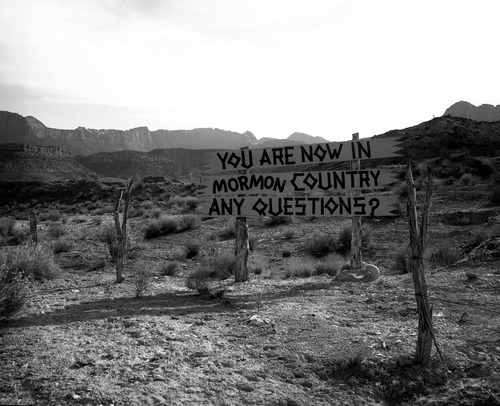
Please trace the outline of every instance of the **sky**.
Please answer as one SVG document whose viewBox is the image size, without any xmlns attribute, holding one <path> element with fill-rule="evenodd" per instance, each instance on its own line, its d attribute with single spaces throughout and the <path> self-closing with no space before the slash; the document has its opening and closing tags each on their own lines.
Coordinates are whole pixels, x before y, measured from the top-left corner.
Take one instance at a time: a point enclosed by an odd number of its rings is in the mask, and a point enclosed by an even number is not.
<svg viewBox="0 0 500 406">
<path fill-rule="evenodd" d="M 38 118 L 48 127 L 70 129 L 79 127 L 124 130 L 140 126 L 172 130 L 208 127 L 240 132 L 250 131 L 257 137 L 286 138 L 296 131 L 334 141 L 349 140 L 356 131 L 362 138 L 412 126 L 442 115 L 448 106 L 461 100 L 476 104 L 500 104 L 500 23 L 500 1 L 496 0 L 99 0 L 0 0 L 0 109 Z"/>
</svg>

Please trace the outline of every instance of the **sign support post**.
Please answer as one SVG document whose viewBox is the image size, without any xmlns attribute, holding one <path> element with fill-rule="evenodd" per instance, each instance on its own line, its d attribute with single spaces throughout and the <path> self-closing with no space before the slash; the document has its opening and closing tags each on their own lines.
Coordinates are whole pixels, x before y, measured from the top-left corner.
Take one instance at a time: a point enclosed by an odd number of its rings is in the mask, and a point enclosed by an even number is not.
<svg viewBox="0 0 500 406">
<path fill-rule="evenodd" d="M 240 217 L 236 217 L 235 224 L 236 233 L 235 254 L 235 271 L 234 271 L 236 283 L 246 282 L 248 279 L 248 269 L 247 264 L 249 252 L 248 233 L 248 227 L 246 217 L 238 216 Z M 246 170 L 240 170 L 239 173 L 242 174 L 246 174 L 249 172 Z M 241 149 L 249 149 L 247 147 Z"/>
<path fill-rule="evenodd" d="M 361 269 L 362 265 L 361 242 L 361 216 L 352 216 L 352 225 L 351 248 L 351 257 L 350 266 L 351 270 L 357 270 Z M 360 160 L 356 159 L 351 162 L 351 170 L 360 170 Z M 352 136 L 352 140 L 355 144 L 355 142 L 359 141 L 359 133 L 354 133 Z M 353 192 L 353 196 L 359 196 L 360 194 L 359 188 Z"/>
</svg>

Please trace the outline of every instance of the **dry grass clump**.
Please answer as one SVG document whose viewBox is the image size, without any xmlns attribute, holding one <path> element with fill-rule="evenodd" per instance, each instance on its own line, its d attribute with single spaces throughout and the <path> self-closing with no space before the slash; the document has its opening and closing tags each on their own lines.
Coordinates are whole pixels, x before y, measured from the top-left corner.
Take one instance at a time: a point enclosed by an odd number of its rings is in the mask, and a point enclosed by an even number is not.
<svg viewBox="0 0 500 406">
<path fill-rule="evenodd" d="M 55 263 L 52 248 L 47 245 L 40 244 L 36 245 L 27 245 L 9 248 L 4 253 L 3 265 L 24 277 L 37 281 L 42 281 L 48 279 L 53 279 L 59 276 L 61 272 L 59 266 Z"/>
<path fill-rule="evenodd" d="M 343 227 L 338 236 L 336 251 L 342 254 L 346 254 L 346 253 L 350 252 L 351 248 L 352 234 L 352 228 L 348 226 Z M 363 249 L 369 247 L 371 239 L 371 235 L 366 229 L 362 228 L 361 231 L 361 243 Z"/>
<path fill-rule="evenodd" d="M 295 258 L 290 261 L 285 271 L 285 278 L 296 277 L 300 277 L 304 278 L 313 276 L 316 272 L 316 264 L 313 258 Z"/>
<path fill-rule="evenodd" d="M 272 217 L 267 217 L 264 223 L 266 225 L 271 227 L 280 225 L 289 224 L 292 222 L 292 217 L 288 216 L 270 216 Z"/>
<path fill-rule="evenodd" d="M 305 242 L 304 249 L 306 253 L 314 257 L 322 257 L 327 255 L 335 251 L 337 247 L 337 239 L 333 235 L 315 231 Z"/>
<path fill-rule="evenodd" d="M 179 222 L 179 231 L 183 231 L 192 230 L 198 227 L 199 225 L 198 217 L 195 215 L 184 215 L 180 217 Z"/>
<path fill-rule="evenodd" d="M 225 225 L 219 233 L 218 235 L 220 239 L 225 240 L 236 238 L 236 226 L 235 219 L 233 218 L 229 218 Z"/>
<path fill-rule="evenodd" d="M 336 276 L 340 271 L 345 262 L 343 258 L 338 254 L 332 253 L 323 258 L 316 263 L 315 268 L 316 274 L 320 275 L 325 274 L 332 276 Z"/>
<path fill-rule="evenodd" d="M 3 217 L 5 218 L 0 218 L 0 234 L 5 237 L 11 236 L 15 227 L 16 223 L 15 219 L 11 217 Z"/>
<path fill-rule="evenodd" d="M 25 303 L 27 298 L 28 286 L 27 279 L 14 264 L 12 264 L 8 258 L 8 252 L 6 251 L 0 253 L 0 320 L 9 318 L 21 310 Z"/>
<path fill-rule="evenodd" d="M 49 210 L 48 215 L 47 213 L 48 220 L 52 221 L 53 222 L 58 221 L 60 220 L 62 215 L 61 214 L 58 210 Z"/>
<path fill-rule="evenodd" d="M 59 238 L 67 233 L 66 229 L 65 228 L 62 224 L 56 223 L 51 223 L 48 230 L 48 234 L 51 238 L 55 239 Z"/>
<path fill-rule="evenodd" d="M 433 264 L 441 266 L 447 266 L 457 263 L 461 258 L 461 254 L 450 244 L 448 243 L 431 251 L 430 260 Z"/>
<path fill-rule="evenodd" d="M 137 299 L 143 297 L 150 287 L 151 283 L 151 276 L 149 272 L 143 268 L 136 270 L 134 275 L 135 295 Z"/>
<path fill-rule="evenodd" d="M 52 247 L 54 254 L 57 254 L 71 251 L 73 247 L 70 241 L 66 240 L 57 240 L 52 243 Z"/>
<path fill-rule="evenodd" d="M 403 274 L 408 273 L 411 271 L 409 262 L 411 257 L 411 250 L 407 247 L 400 249 L 396 252 L 394 259 L 394 264 L 393 269 L 395 273 L 399 274 Z"/>
<path fill-rule="evenodd" d="M 173 262 L 169 262 L 163 265 L 160 271 L 160 274 L 164 276 L 173 276 L 177 273 L 178 267 L 178 263 L 174 261 Z"/>
<path fill-rule="evenodd" d="M 283 231 L 283 238 L 287 240 L 290 240 L 294 238 L 295 234 L 295 230 L 292 228 L 288 228 Z"/>
<path fill-rule="evenodd" d="M 469 186 L 473 186 L 477 184 L 480 180 L 480 179 L 469 173 L 465 173 L 459 178 L 458 183 L 460 185 Z"/>
<path fill-rule="evenodd" d="M 189 241 L 185 244 L 186 252 L 185 254 L 187 259 L 190 259 L 196 257 L 200 252 L 200 246 L 198 242 L 194 241 Z"/>
</svg>

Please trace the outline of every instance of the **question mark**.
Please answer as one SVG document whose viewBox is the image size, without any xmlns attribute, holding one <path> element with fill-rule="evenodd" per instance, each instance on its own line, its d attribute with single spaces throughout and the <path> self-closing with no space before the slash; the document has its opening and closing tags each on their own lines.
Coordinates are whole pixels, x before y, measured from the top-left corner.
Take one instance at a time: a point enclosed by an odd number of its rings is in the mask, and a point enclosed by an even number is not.
<svg viewBox="0 0 500 406">
<path fill-rule="evenodd" d="M 373 217 L 374 215 L 375 210 L 380 206 L 380 202 L 378 198 L 371 198 L 368 203 L 371 207 L 370 217 Z"/>
</svg>

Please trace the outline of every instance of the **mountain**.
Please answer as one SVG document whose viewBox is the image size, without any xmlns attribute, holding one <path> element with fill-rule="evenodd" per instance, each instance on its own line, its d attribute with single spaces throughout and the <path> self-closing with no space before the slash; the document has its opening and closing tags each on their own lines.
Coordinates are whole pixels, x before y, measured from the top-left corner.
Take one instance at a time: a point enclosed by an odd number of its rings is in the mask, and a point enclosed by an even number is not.
<svg viewBox="0 0 500 406">
<path fill-rule="evenodd" d="M 92 180 L 97 178 L 96 174 L 76 161 L 69 152 L 59 147 L 35 146 L 18 143 L 9 143 L 5 144 L 0 144 L 0 180 L 34 180 L 46 182 L 60 180 Z"/>
<path fill-rule="evenodd" d="M 466 118 L 471 119 L 477 121 L 484 121 L 491 122 L 500 120 L 500 105 L 495 106 L 488 104 L 483 104 L 480 106 L 476 106 L 466 101 L 461 101 L 454 104 L 447 109 L 444 114 L 445 116 L 449 115 L 450 116 Z"/>
<path fill-rule="evenodd" d="M 309 134 L 295 132 L 288 137 L 287 140 L 291 141 L 304 143 L 309 144 L 319 143 L 330 142 L 321 137 L 307 135 Z"/>
<path fill-rule="evenodd" d="M 0 143 L 22 143 L 43 146 L 57 146 L 65 149 L 76 155 L 88 155 L 103 152 L 112 152 L 126 150 L 132 150 L 145 152 L 160 148 L 216 149 L 222 147 L 229 149 L 236 149 L 257 144 L 257 138 L 250 132 L 240 133 L 210 128 L 204 128 L 189 130 L 162 130 L 150 131 L 146 126 L 127 130 L 99 130 L 80 127 L 73 130 L 54 129 L 46 127 L 42 122 L 31 116 L 25 117 L 15 113 L 0 111 Z"/>
</svg>

